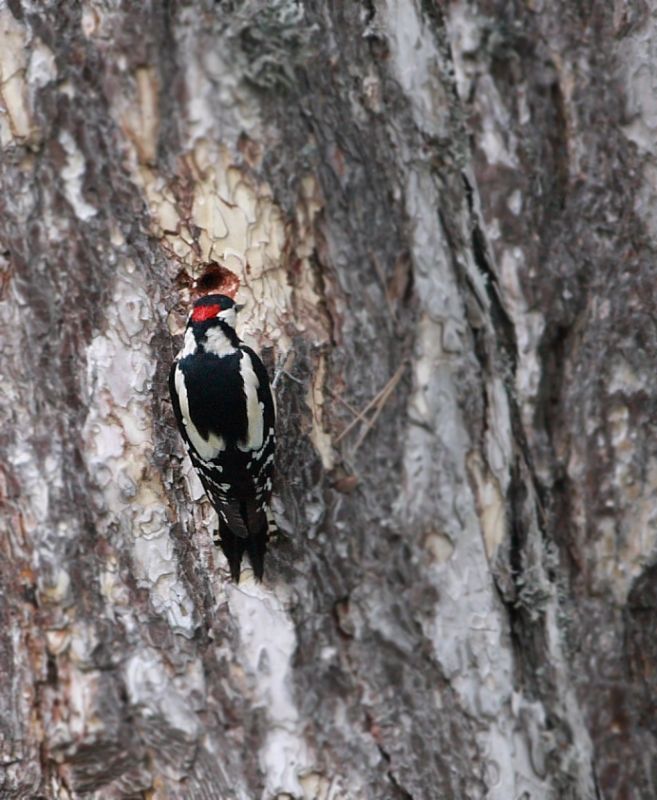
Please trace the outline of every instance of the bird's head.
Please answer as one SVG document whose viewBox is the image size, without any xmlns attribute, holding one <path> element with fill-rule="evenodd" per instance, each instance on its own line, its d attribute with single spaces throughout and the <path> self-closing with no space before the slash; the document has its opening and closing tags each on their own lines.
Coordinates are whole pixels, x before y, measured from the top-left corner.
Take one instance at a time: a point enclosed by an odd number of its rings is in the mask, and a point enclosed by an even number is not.
<svg viewBox="0 0 657 800">
<path fill-rule="evenodd" d="M 217 321 L 222 321 L 228 324 L 231 328 L 235 328 L 236 318 L 236 314 L 243 306 L 235 303 L 230 297 L 220 294 L 210 294 L 202 297 L 195 301 L 189 322 L 192 324 L 211 323 Z"/>
</svg>

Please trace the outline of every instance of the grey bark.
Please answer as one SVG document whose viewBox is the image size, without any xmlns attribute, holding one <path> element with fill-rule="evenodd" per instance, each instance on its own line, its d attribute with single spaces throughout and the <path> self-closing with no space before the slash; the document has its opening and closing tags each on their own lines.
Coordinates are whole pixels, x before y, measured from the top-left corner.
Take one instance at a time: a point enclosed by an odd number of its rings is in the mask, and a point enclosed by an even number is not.
<svg viewBox="0 0 657 800">
<path fill-rule="evenodd" d="M 655 3 L 376 0 L 360 3 L 243 0 L 142 3 L 0 1 L 0 313 L 2 321 L 0 644 L 0 798 L 489 798 L 493 800 L 657 797 L 657 746 L 654 720 L 657 499 L 654 269 L 657 93 L 652 55 L 657 45 Z M 283 536 L 270 548 L 264 584 L 228 582 L 226 564 L 210 542 L 215 521 L 175 432 L 165 381 L 190 301 L 190 285 L 210 260 L 236 272 L 247 307 L 243 331 L 271 367 L 285 364 L 277 388 L 280 446 L 276 509 Z"/>
</svg>

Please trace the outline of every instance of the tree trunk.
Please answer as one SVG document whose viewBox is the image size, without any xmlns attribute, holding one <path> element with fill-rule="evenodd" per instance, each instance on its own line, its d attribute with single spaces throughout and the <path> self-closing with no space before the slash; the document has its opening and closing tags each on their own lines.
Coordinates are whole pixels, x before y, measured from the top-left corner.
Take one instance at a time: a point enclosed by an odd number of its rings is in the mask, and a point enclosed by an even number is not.
<svg viewBox="0 0 657 800">
<path fill-rule="evenodd" d="M 0 798 L 233 798 L 518 800 L 656 797 L 657 581 L 657 415 L 654 246 L 657 235 L 657 90 L 651 57 L 657 46 L 657 4 L 576 0 L 371 0 L 361 3 L 279 0 L 143 2 L 0 0 L 0 59 L 2 404 L 0 658 Z M 276 511 L 283 534 L 270 548 L 263 585 L 247 574 L 236 587 L 211 539 L 216 522 L 175 430 L 166 381 L 197 279 L 208 262 L 220 262 L 240 278 L 244 336 L 279 373 Z"/>
</svg>

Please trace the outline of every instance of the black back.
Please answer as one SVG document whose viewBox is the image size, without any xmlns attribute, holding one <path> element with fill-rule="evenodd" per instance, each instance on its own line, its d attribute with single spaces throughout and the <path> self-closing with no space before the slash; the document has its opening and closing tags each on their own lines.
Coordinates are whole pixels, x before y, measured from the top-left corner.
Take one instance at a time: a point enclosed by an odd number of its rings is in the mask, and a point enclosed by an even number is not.
<svg viewBox="0 0 657 800">
<path fill-rule="evenodd" d="M 246 403 L 240 371 L 241 351 L 237 349 L 235 353 L 220 357 L 207 353 L 200 353 L 181 359 L 179 365 L 185 377 L 190 415 L 195 426 L 203 438 L 207 439 L 210 432 L 220 436 L 230 445 L 235 445 L 247 436 L 246 415 Z"/>
</svg>

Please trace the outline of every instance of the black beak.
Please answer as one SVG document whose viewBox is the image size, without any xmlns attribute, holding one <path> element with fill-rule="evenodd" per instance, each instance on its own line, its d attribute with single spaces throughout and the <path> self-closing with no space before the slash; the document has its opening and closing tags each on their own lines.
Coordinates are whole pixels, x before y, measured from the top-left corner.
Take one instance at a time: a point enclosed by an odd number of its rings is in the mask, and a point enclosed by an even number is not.
<svg viewBox="0 0 657 800">
<path fill-rule="evenodd" d="M 244 304 L 235 304 L 234 306 L 234 310 L 237 312 L 241 311 L 244 307 Z"/>
</svg>

